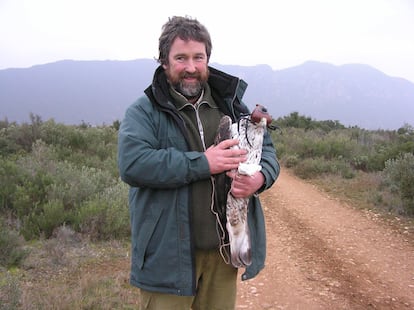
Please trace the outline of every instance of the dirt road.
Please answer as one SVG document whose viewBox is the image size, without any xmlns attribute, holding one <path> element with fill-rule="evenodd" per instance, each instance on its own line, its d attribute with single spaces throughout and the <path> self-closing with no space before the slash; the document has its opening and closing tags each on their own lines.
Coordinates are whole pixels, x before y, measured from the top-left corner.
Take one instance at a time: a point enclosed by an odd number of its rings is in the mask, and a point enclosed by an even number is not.
<svg viewBox="0 0 414 310">
<path fill-rule="evenodd" d="M 283 170 L 279 179 L 274 187 L 260 196 L 265 210 L 267 226 L 268 251 L 265 269 L 253 280 L 239 283 L 237 309 L 414 309 L 414 247 L 410 233 L 400 232 L 386 225 L 373 214 L 357 210 L 334 199 Z"/>
</svg>

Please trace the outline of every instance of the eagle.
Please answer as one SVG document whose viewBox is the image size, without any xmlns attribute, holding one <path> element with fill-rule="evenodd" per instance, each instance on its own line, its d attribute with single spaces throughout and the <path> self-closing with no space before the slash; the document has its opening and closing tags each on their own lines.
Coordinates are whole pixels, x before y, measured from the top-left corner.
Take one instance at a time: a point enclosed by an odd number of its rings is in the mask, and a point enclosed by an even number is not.
<svg viewBox="0 0 414 310">
<path fill-rule="evenodd" d="M 225 255 L 230 258 L 224 260 L 230 263 L 236 268 L 249 266 L 252 261 L 250 235 L 247 217 L 249 197 L 243 198 L 237 198 L 233 196 L 230 190 L 231 186 L 231 179 L 224 174 L 217 175 L 215 181 L 217 193 L 216 207 L 216 211 L 220 220 L 220 227 L 225 227 L 224 234 L 222 234 L 220 250 L 225 249 Z M 215 141 L 215 145 L 226 139 L 239 139 L 239 144 L 233 147 L 247 150 L 247 160 L 239 165 L 236 173 L 246 175 L 252 175 L 256 172 L 261 170 L 260 162 L 261 158 L 263 138 L 266 128 L 271 128 L 270 126 L 272 119 L 265 107 L 257 104 L 252 113 L 247 115 L 243 115 L 237 122 L 233 123 L 231 118 L 226 115 L 221 118 Z"/>
</svg>

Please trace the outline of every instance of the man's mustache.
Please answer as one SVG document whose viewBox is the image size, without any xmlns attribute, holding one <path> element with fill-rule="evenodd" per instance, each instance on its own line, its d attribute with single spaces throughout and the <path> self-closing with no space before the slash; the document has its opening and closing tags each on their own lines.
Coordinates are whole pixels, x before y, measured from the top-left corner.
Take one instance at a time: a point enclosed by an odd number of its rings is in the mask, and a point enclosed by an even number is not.
<svg viewBox="0 0 414 310">
<path fill-rule="evenodd" d="M 200 79 L 200 74 L 198 73 L 183 73 L 181 76 L 181 78 L 195 78 Z"/>
</svg>

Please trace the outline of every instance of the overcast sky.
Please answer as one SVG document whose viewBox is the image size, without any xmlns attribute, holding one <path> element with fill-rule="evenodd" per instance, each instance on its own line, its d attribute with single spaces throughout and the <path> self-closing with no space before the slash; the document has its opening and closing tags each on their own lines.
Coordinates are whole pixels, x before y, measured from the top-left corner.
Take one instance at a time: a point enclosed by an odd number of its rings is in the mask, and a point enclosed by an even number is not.
<svg viewBox="0 0 414 310">
<path fill-rule="evenodd" d="M 233 0 L 188 1 L 178 0 L 140 1 L 136 0 L 0 0 L 0 69 L 32 66 L 65 59 L 84 60 L 126 60 L 157 57 L 158 39 L 163 24 L 173 15 L 188 15 L 196 18 L 208 28 L 212 37 L 213 47 L 211 62 L 239 65 L 267 64 L 276 70 L 298 65 L 309 60 L 325 62 L 337 65 L 352 63 L 368 64 L 388 75 L 402 77 L 414 82 L 414 1 L 408 0 Z"/>
</svg>

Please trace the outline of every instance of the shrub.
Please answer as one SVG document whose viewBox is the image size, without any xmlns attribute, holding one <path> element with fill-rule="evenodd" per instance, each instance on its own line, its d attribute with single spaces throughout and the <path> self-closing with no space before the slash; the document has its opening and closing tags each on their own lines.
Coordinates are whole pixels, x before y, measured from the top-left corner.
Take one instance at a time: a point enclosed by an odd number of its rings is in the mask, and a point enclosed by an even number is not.
<svg viewBox="0 0 414 310">
<path fill-rule="evenodd" d="M 18 167 L 13 158 L 7 159 L 0 156 L 0 185 L 1 183 L 0 190 L 0 210 L 4 210 L 9 209 L 12 207 L 13 198 L 16 190 L 16 185 L 18 182 Z"/>
<path fill-rule="evenodd" d="M 322 158 L 316 158 L 314 159 L 305 159 L 301 161 L 295 166 L 294 170 L 295 174 L 304 179 L 307 179 L 314 178 L 325 173 L 328 173 L 330 170 L 330 168 L 326 161 Z"/>
<path fill-rule="evenodd" d="M 26 178 L 22 179 L 21 184 L 16 185 L 16 190 L 14 196 L 13 208 L 19 218 L 22 218 L 36 210 L 38 206 L 46 202 L 47 194 L 47 189 L 49 185 L 53 183 L 52 177 L 44 171 L 38 171 L 33 175 L 26 174 Z"/>
<path fill-rule="evenodd" d="M 352 167 L 357 170 L 366 171 L 364 172 L 368 171 L 368 167 L 369 159 L 367 155 L 359 155 L 361 156 L 356 156 L 352 158 L 351 163 Z"/>
<path fill-rule="evenodd" d="M 115 181 L 110 172 L 85 166 L 79 167 L 67 162 L 56 163 L 56 171 L 53 183 L 48 189 L 48 200 L 59 200 L 63 201 L 65 209 L 73 209 L 103 190 L 107 187 L 112 185 Z"/>
<path fill-rule="evenodd" d="M 406 153 L 399 156 L 395 159 L 391 159 L 386 161 L 384 170 L 385 178 L 386 183 L 391 190 L 396 192 L 400 197 L 402 202 L 402 206 L 406 213 L 412 215 L 414 214 L 414 155 L 410 153 Z"/>
<path fill-rule="evenodd" d="M 46 238 L 51 237 L 54 230 L 63 224 L 71 221 L 71 215 L 70 211 L 64 209 L 62 201 L 58 201 L 49 201 L 44 204 L 38 208 L 38 212 L 33 212 L 24 218 L 22 230 L 22 233 L 26 239 L 33 239 L 41 235 Z"/>
<path fill-rule="evenodd" d="M 0 218 L 0 266 L 6 267 L 19 266 L 28 253 L 24 248 L 21 240 L 18 235 L 15 231 L 9 230 L 4 220 Z"/>
<path fill-rule="evenodd" d="M 54 229 L 65 223 L 70 224 L 73 219 L 74 210 L 93 197 L 106 189 L 116 182 L 112 172 L 85 166 L 80 166 L 70 162 L 57 160 L 57 154 L 52 146 L 48 146 L 42 141 L 37 141 L 32 148 L 32 152 L 19 159 L 17 163 L 19 169 L 19 176 L 14 189 L 9 191 L 13 193 L 13 210 L 22 223 L 21 232 L 26 239 L 33 239 L 41 236 L 50 237 Z M 96 159 L 99 163 L 101 160 Z"/>
<path fill-rule="evenodd" d="M 292 154 L 294 155 L 290 155 L 285 158 L 284 163 L 285 164 L 287 168 L 291 168 L 296 166 L 299 162 L 299 156 L 296 154 Z"/>
<path fill-rule="evenodd" d="M 305 159 L 299 162 L 294 168 L 295 174 L 304 179 L 308 179 L 315 178 L 324 174 L 336 174 L 348 179 L 353 178 L 355 175 L 349 164 L 342 160 L 341 159 L 329 160 L 319 157 L 320 158 Z"/>
<path fill-rule="evenodd" d="M 105 240 L 128 237 L 130 233 L 130 225 L 128 203 L 128 186 L 124 183 L 120 181 L 115 185 L 108 188 L 101 193 L 96 195 L 77 209 L 77 212 L 75 218 L 75 226 L 81 233 L 87 235 L 94 240 Z"/>
</svg>

